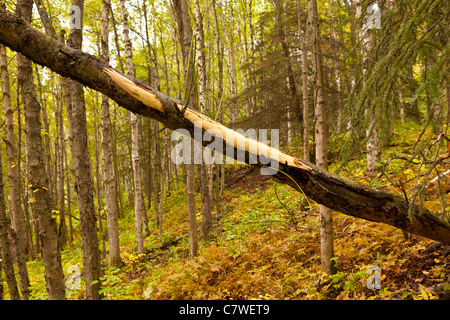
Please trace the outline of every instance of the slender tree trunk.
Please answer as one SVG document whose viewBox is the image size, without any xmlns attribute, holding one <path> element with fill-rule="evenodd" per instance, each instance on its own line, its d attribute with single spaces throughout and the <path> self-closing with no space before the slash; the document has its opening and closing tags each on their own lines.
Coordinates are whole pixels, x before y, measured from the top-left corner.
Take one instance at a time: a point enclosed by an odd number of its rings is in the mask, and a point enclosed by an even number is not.
<svg viewBox="0 0 450 320">
<path fill-rule="evenodd" d="M 95 207 L 94 202 L 94 188 L 92 176 L 87 137 L 86 110 L 83 85 L 73 80 L 68 80 L 68 89 L 70 96 L 71 103 L 66 103 L 69 126 L 72 132 L 71 148 L 74 177 L 74 183 L 77 194 L 78 206 L 80 218 L 80 224 L 81 244 L 83 259 L 83 272 L 86 285 L 86 298 L 89 300 L 97 300 L 101 298 L 100 293 L 99 295 L 101 270 Z M 72 28 L 68 40 L 68 45 L 73 48 L 81 49 L 82 45 L 82 28 L 83 22 L 81 21 L 81 28 Z M 80 7 L 81 20 L 83 16 L 84 10 L 84 0 L 73 0 L 72 4 Z"/>
<path fill-rule="evenodd" d="M 34 0 L 34 4 L 35 3 L 41 19 L 43 25 L 45 29 L 46 34 L 56 39 L 57 37 L 56 33 L 53 27 L 49 16 L 44 3 L 43 0 Z"/>
<path fill-rule="evenodd" d="M 142 218 L 145 213 L 145 209 L 143 199 L 139 161 L 139 138 L 137 116 L 134 112 L 129 112 L 129 119 L 131 130 L 132 163 L 134 178 L 134 200 L 135 222 L 137 248 L 138 254 L 144 254 L 144 244 L 142 230 Z M 122 17 L 122 24 L 125 47 L 126 63 L 127 75 L 135 79 L 135 73 L 133 63 L 132 48 L 131 41 L 129 38 L 129 30 L 127 14 L 125 6 L 125 0 L 120 0 L 120 5 Z"/>
<path fill-rule="evenodd" d="M 204 34 L 202 17 L 199 0 L 194 0 L 195 23 L 197 58 L 197 69 L 199 86 L 199 105 L 201 113 L 206 113 L 206 93 L 207 78 L 206 75 L 206 60 L 205 51 Z M 202 164 L 197 167 L 201 192 L 202 210 L 202 234 L 206 239 L 212 227 L 210 188 L 213 188 L 210 184 L 210 168 L 209 170 L 210 165 L 206 164 Z"/>
<path fill-rule="evenodd" d="M 41 112 L 44 132 L 43 136 L 44 146 L 44 163 L 49 180 L 50 201 L 53 205 L 55 202 L 55 188 L 54 177 L 55 173 L 54 168 L 52 165 L 51 149 L 49 133 L 49 122 L 48 118 L 46 102 L 43 98 L 42 93 L 42 87 L 38 70 L 38 66 L 35 66 L 36 72 L 35 71 L 36 78 L 36 82 L 37 86 L 36 95 L 41 106 Z"/>
<path fill-rule="evenodd" d="M 186 189 L 187 197 L 188 215 L 189 231 L 190 253 L 190 257 L 193 258 L 198 255 L 198 245 L 197 232 L 196 215 L 195 200 L 194 181 L 195 177 L 194 166 L 193 164 L 186 164 Z M 191 150 L 195 149 L 194 148 L 194 141 L 195 140 L 191 139 Z M 194 156 L 192 151 L 191 156 L 191 162 L 195 161 L 194 160 Z"/>
<path fill-rule="evenodd" d="M 69 227 L 69 238 L 71 243 L 73 240 L 73 232 L 72 215 L 71 206 L 72 202 L 71 197 L 70 183 L 69 176 L 69 172 L 68 159 L 67 155 L 66 148 L 64 148 L 64 155 L 65 173 L 66 181 L 67 199 Z"/>
<path fill-rule="evenodd" d="M 106 210 L 108 233 L 109 254 L 108 259 L 109 266 L 118 266 L 122 264 L 120 256 L 120 249 L 118 227 L 118 216 L 119 212 L 115 172 L 114 167 L 114 160 L 112 146 L 112 134 L 110 114 L 109 98 L 102 93 L 101 111 L 102 161 L 103 181 L 105 192 Z M 111 8 L 110 0 L 102 0 L 102 21 L 101 42 L 102 58 L 107 64 L 109 61 L 109 12 Z"/>
<path fill-rule="evenodd" d="M 95 169 L 96 187 L 97 209 L 98 233 L 102 243 L 102 250 L 99 257 L 103 260 L 106 256 L 106 236 L 104 233 L 101 213 L 103 205 L 102 188 L 101 178 L 100 159 L 100 144 L 99 129 L 100 121 L 98 113 L 97 108 L 94 108 L 93 112 L 95 129 L 94 128 L 95 148 Z M 94 105 L 98 105 L 98 92 L 95 92 Z"/>
<path fill-rule="evenodd" d="M 298 26 L 299 39 L 300 43 L 302 60 L 302 86 L 303 118 L 303 159 L 310 162 L 309 145 L 310 130 L 309 117 L 308 90 L 308 63 L 307 54 L 308 28 L 308 24 L 306 24 L 305 31 L 302 30 L 301 21 L 301 11 L 302 5 L 301 0 L 297 0 Z"/>
<path fill-rule="evenodd" d="M 72 223 L 71 200 L 71 195 L 69 173 L 68 160 L 66 148 L 66 144 L 65 135 L 60 136 L 61 151 L 62 173 L 63 177 L 60 178 L 62 184 L 65 180 L 67 195 L 67 207 L 69 226 L 69 235 L 68 233 L 69 242 L 73 242 L 73 227 Z M 66 78 L 59 76 L 60 96 L 60 128 L 60 132 L 64 134 L 63 121 L 63 107 L 64 101 L 67 105 L 71 103 L 70 94 L 68 90 L 67 85 Z M 61 43 L 65 43 L 65 30 L 60 30 L 58 39 Z M 62 192 L 62 205 L 64 205 L 64 188 L 65 187 L 61 186 Z M 73 139 L 72 138 L 71 133 L 71 129 L 69 126 L 69 140 Z"/>
<path fill-rule="evenodd" d="M 184 95 L 185 101 L 189 101 L 189 105 L 193 106 L 197 106 L 197 95 L 194 82 L 194 66 L 192 50 L 192 42 L 193 36 L 190 21 L 189 10 L 187 0 L 172 0 L 172 5 L 174 14 L 178 27 L 178 35 L 181 48 L 184 69 L 185 71 L 185 90 Z M 194 150 L 194 142 L 192 138 L 191 143 L 191 162 L 186 165 L 186 188 L 188 209 L 189 225 L 190 249 L 190 256 L 192 258 L 198 255 L 198 246 L 196 220 L 195 198 L 194 183 L 195 183 Z"/>
<path fill-rule="evenodd" d="M 18 255 L 17 260 L 22 298 L 27 301 L 30 293 L 28 288 L 30 284 L 26 262 L 25 249 L 25 243 L 27 238 L 23 222 L 23 213 L 21 210 L 19 187 L 19 173 L 17 163 L 17 154 L 15 148 L 15 141 L 14 124 L 9 75 L 7 67 L 7 58 L 5 46 L 0 45 L 0 59 L 2 83 L 4 112 L 5 112 L 5 127 L 6 135 L 4 139 L 6 146 L 6 150 L 8 161 L 8 178 L 10 189 L 10 201 L 11 207 L 10 217 L 11 215 L 14 230 L 17 235 Z"/>
<path fill-rule="evenodd" d="M 381 152 L 382 142 L 379 136 L 379 126 L 378 107 L 376 106 L 371 110 L 366 108 L 367 125 L 366 132 L 367 145 L 366 146 L 366 161 L 367 159 L 366 168 L 367 172 L 372 172 L 375 170 L 376 166 L 381 160 Z M 364 75 L 368 67 L 368 53 L 370 50 L 372 37 L 370 31 L 367 27 L 366 23 L 363 18 L 362 28 L 359 31 L 359 39 L 362 43 L 361 50 L 361 55 L 363 66 L 362 72 Z M 363 2 L 362 1 L 356 4 L 356 12 L 357 18 L 364 17 L 367 9 L 362 7 Z"/>
<path fill-rule="evenodd" d="M 216 47 L 218 58 L 218 87 L 217 98 L 216 102 L 219 116 L 218 119 L 219 122 L 223 123 L 224 117 L 222 101 L 223 99 L 223 72 L 224 50 L 224 46 L 221 41 L 221 37 L 217 12 L 216 4 L 215 0 L 213 0 L 213 8 L 215 24 L 216 40 Z M 219 164 L 218 172 L 219 172 L 216 176 L 218 177 L 217 182 L 217 197 L 216 199 L 218 208 L 217 210 L 217 214 L 221 213 L 220 212 L 219 203 L 219 197 L 224 190 L 225 186 L 225 164 Z"/>
<path fill-rule="evenodd" d="M 57 229 L 55 220 L 51 215 L 51 202 L 48 177 L 44 165 L 45 161 L 43 155 L 43 143 L 41 133 L 42 128 L 40 119 L 41 107 L 37 99 L 33 79 L 32 62 L 20 54 L 17 54 L 18 80 L 25 111 L 25 133 L 26 141 L 25 148 L 27 164 L 27 176 L 28 184 L 33 193 L 32 206 L 36 218 L 39 219 L 39 236 L 41 243 L 41 247 L 45 270 L 45 275 L 49 299 L 65 299 L 65 293 L 64 278 L 59 251 Z M 27 21 L 31 21 L 32 1 L 26 0 L 19 0 L 17 4 L 17 9 L 20 16 Z"/>
<path fill-rule="evenodd" d="M 28 195 L 25 189 L 26 181 L 19 174 L 19 193 L 22 200 L 25 215 L 29 221 L 28 217 L 32 216 L 35 240 L 35 248 L 33 245 L 33 236 L 31 228 L 29 222 L 27 225 L 28 227 L 30 247 L 32 251 L 31 257 L 36 258 L 40 250 L 40 246 L 38 232 L 38 221 L 31 209 L 31 203 L 28 202 Z M 22 122 L 21 117 L 20 98 L 20 94 L 17 94 L 16 97 L 18 133 L 17 146 L 17 155 L 16 162 L 18 169 L 17 169 L 19 173 L 22 172 L 21 167 L 22 143 Z"/>
<path fill-rule="evenodd" d="M 7 67 L 7 58 L 5 46 L 0 45 L 0 59 L 3 97 L 3 101 L 5 116 L 5 127 L 6 135 L 4 139 L 6 146 L 6 150 L 8 161 L 8 178 L 10 189 L 10 214 L 12 221 L 14 230 L 17 235 L 18 256 L 17 260 L 22 298 L 28 301 L 29 293 L 29 280 L 25 252 L 25 240 L 27 239 L 23 222 L 19 194 L 19 173 L 17 163 L 17 154 L 15 148 L 15 143 L 14 124 L 9 75 Z"/>
<path fill-rule="evenodd" d="M 312 27 L 312 46 L 314 59 L 315 73 L 315 81 L 316 103 L 315 109 L 316 123 L 315 133 L 316 145 L 316 163 L 318 167 L 326 171 L 328 170 L 327 147 L 327 136 L 328 138 L 326 110 L 323 91 L 322 60 L 319 24 L 317 14 L 317 4 L 316 0 L 309 0 L 309 15 Z M 323 205 L 319 205 L 320 211 L 321 258 L 322 266 L 322 271 L 328 274 L 333 274 L 336 270 L 334 261 L 330 259 L 334 258 L 333 239 L 333 235 L 332 214 L 331 209 Z"/>
<path fill-rule="evenodd" d="M 289 100 L 287 106 L 287 144 L 289 148 L 294 137 L 293 115 L 295 111 L 299 116 L 298 118 L 301 120 L 302 114 L 301 106 L 298 100 L 297 90 L 295 82 L 294 73 L 292 67 L 289 49 L 287 42 L 286 35 L 285 27 L 284 16 L 286 9 L 286 2 L 282 0 L 274 0 L 275 5 L 275 9 L 277 13 L 278 33 L 280 38 L 283 55 L 285 61 L 286 79 L 289 96 Z M 302 125 L 300 120 L 299 124 Z"/>
<path fill-rule="evenodd" d="M 65 192 L 64 188 L 65 176 L 64 160 L 65 144 L 65 136 L 63 118 L 63 95 L 62 90 L 60 85 L 57 91 L 57 108 L 55 111 L 55 115 L 57 127 L 57 138 L 55 142 L 55 148 L 57 171 L 56 179 L 57 181 L 57 188 L 58 192 L 57 197 L 60 220 L 60 224 L 58 229 L 59 239 L 61 247 L 65 245 L 68 240 L 68 236 L 65 213 Z"/>
<path fill-rule="evenodd" d="M 204 38 L 203 19 L 201 11 L 200 6 L 199 0 L 194 0 L 195 31 L 196 41 L 197 68 L 198 78 L 199 104 L 199 108 L 200 112 L 205 113 L 206 105 L 206 87 L 207 81 L 206 66 L 205 45 Z"/>
<path fill-rule="evenodd" d="M 450 119 L 450 81 L 447 81 L 446 88 L 446 108 L 447 112 L 446 117 L 446 125 L 447 131 L 446 130 L 447 135 L 449 133 Z M 450 142 L 448 139 L 447 142 L 447 154 L 450 155 Z M 447 60 L 446 61 L 447 63 Z"/>
<path fill-rule="evenodd" d="M 20 294 L 17 286 L 17 282 L 15 276 L 13 263 L 11 258 L 10 249 L 10 243 L 8 237 L 8 221 L 6 215 L 6 205 L 4 191 L 3 167 L 2 164 L 1 147 L 0 150 L 0 259 L 0 274 L 3 267 L 9 291 L 9 295 L 11 300 L 20 300 Z M 4 95 L 5 98 L 5 92 Z M 1 301 L 1 295 L 0 298 Z"/>
<path fill-rule="evenodd" d="M 235 51 L 236 50 L 234 40 L 235 32 L 235 28 L 233 14 L 233 5 L 229 2 L 229 15 L 226 19 L 230 25 L 228 32 L 228 36 L 229 42 L 227 47 L 228 55 L 228 69 L 230 93 L 230 100 L 236 97 L 237 93 L 236 74 Z M 231 122 L 233 123 L 237 121 L 236 116 L 238 108 L 234 106 L 230 109 L 231 113 Z"/>
</svg>

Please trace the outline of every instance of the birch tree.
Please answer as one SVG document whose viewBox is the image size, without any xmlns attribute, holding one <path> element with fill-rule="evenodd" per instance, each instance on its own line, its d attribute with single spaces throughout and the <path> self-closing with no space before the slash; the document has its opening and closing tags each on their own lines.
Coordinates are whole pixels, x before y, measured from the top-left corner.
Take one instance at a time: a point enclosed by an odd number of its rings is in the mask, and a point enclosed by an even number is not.
<svg viewBox="0 0 450 320">
<path fill-rule="evenodd" d="M 117 266 L 121 264 L 118 225 L 118 217 L 119 213 L 118 200 L 116 181 L 114 166 L 115 161 L 113 156 L 112 143 L 112 134 L 109 99 L 106 95 L 102 94 L 101 99 L 101 128 L 102 144 L 101 142 L 102 156 L 103 181 L 105 192 L 106 210 L 108 233 L 109 253 L 108 260 L 109 266 Z M 109 61 L 109 13 L 111 9 L 111 5 L 109 0 L 102 0 L 102 18 L 101 41 L 102 58 L 107 64 Z"/>
<path fill-rule="evenodd" d="M 196 43 L 197 67 L 199 95 L 199 108 L 202 113 L 206 113 L 207 94 L 206 57 L 204 36 L 203 23 L 203 19 L 200 7 L 199 0 L 194 0 L 195 29 Z M 211 165 L 206 164 L 198 165 L 198 173 L 201 193 L 202 209 L 202 231 L 203 237 L 207 237 L 212 227 L 211 205 L 210 190 L 212 187 L 210 183 L 211 169 L 212 169 Z"/>
<path fill-rule="evenodd" d="M 132 163 L 134 178 L 134 201 L 135 223 L 137 247 L 138 254 L 144 254 L 144 244 L 142 230 L 142 218 L 145 213 L 145 207 L 143 201 L 139 160 L 139 139 L 137 115 L 132 112 L 129 112 L 129 119 L 131 130 L 131 135 L 132 143 L 131 141 L 132 155 Z M 122 17 L 122 24 L 125 47 L 126 65 L 127 75 L 135 79 L 135 73 L 133 64 L 132 45 L 129 36 L 128 18 L 125 6 L 125 0 L 120 0 L 120 6 Z"/>
</svg>

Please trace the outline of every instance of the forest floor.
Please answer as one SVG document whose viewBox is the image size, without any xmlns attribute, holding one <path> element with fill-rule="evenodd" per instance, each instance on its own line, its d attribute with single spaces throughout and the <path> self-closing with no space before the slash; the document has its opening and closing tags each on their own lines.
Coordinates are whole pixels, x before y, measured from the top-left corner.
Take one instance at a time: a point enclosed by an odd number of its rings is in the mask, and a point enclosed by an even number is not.
<svg viewBox="0 0 450 320">
<path fill-rule="evenodd" d="M 136 254 L 133 214 L 131 208 L 119 222 L 121 254 L 124 265 L 119 268 L 109 268 L 105 259 L 102 291 L 106 299 L 396 299 L 449 299 L 450 285 L 445 283 L 450 272 L 450 248 L 414 235 L 406 237 L 401 230 L 379 223 L 375 223 L 338 213 L 333 214 L 335 238 L 334 247 L 338 272 L 330 277 L 322 273 L 320 263 L 319 225 L 317 204 L 312 203 L 312 209 L 305 213 L 303 196 L 288 186 L 279 184 L 247 166 L 231 166 L 227 168 L 226 186 L 220 201 L 220 215 L 213 205 L 214 231 L 209 240 L 199 240 L 199 256 L 193 260 L 189 258 L 188 225 L 184 185 L 167 195 L 164 201 L 164 214 L 163 235 L 153 226 L 151 233 L 145 240 L 146 254 L 139 258 Z M 364 161 L 353 161 L 352 170 L 341 170 L 341 177 L 401 194 L 400 190 L 391 184 L 403 182 L 403 187 L 406 191 L 415 183 L 412 177 L 420 165 L 414 161 L 391 161 L 385 175 L 367 176 L 364 171 Z M 408 156 L 421 130 L 401 127 L 396 129 L 391 145 L 382 153 L 385 161 L 395 154 Z M 46 295 L 42 260 L 28 262 L 33 299 L 45 299 Z M 82 265 L 79 235 L 73 242 L 62 250 L 64 272 L 72 265 Z M 431 186 L 424 194 L 424 204 L 437 213 L 440 209 L 439 194 L 436 187 Z M 367 285 L 370 275 L 369 266 L 378 266 L 380 271 L 381 288 L 369 289 Z M 84 299 L 83 282 L 80 289 L 67 290 L 68 299 Z M 198 208 L 197 223 L 201 223 L 200 199 L 197 193 L 196 204 Z M 153 217 L 153 209 L 149 209 L 148 217 Z M 435 290 L 439 283 L 444 291 Z"/>
</svg>

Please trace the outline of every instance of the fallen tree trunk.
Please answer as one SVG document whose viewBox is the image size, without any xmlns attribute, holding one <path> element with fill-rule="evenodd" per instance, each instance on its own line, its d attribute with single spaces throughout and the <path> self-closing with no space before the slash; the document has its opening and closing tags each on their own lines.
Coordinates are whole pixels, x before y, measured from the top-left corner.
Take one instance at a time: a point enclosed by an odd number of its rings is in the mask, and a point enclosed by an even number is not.
<svg viewBox="0 0 450 320">
<path fill-rule="evenodd" d="M 210 130 L 224 146 L 232 148 L 235 156 L 240 152 L 245 153 L 246 163 L 264 153 L 278 169 L 273 176 L 276 180 L 285 183 L 302 192 L 311 199 L 332 209 L 354 217 L 387 224 L 404 230 L 408 232 L 450 245 L 450 223 L 440 218 L 425 207 L 412 203 L 397 195 L 372 189 L 346 181 L 332 174 L 323 171 L 310 163 L 288 154 L 281 152 L 262 143 L 247 138 L 194 110 L 183 106 L 182 102 L 172 98 L 136 80 L 128 78 L 113 69 L 96 57 L 70 47 L 51 39 L 11 13 L 0 8 L 0 42 L 14 50 L 21 53 L 36 63 L 42 65 L 63 76 L 71 78 L 110 97 L 123 107 L 135 113 L 155 119 L 171 129 L 186 129 L 189 133 L 194 134 L 194 122 L 201 126 L 203 131 Z M 263 166 L 268 162 L 258 160 L 256 165 Z M 408 215 L 408 210 L 411 205 L 411 215 Z"/>
</svg>

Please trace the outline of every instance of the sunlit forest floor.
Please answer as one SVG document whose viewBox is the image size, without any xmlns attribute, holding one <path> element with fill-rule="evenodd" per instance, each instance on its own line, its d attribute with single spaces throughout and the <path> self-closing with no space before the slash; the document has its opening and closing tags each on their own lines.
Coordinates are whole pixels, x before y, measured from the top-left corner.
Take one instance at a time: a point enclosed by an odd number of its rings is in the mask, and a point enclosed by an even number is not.
<svg viewBox="0 0 450 320">
<path fill-rule="evenodd" d="M 220 202 L 220 215 L 213 204 L 215 224 L 211 239 L 199 241 L 199 256 L 192 261 L 189 256 L 187 209 L 184 184 L 180 183 L 180 189 L 167 194 L 164 200 L 164 215 L 163 234 L 153 225 L 149 236 L 145 240 L 146 255 L 137 258 L 133 216 L 131 208 L 119 222 L 122 259 L 125 264 L 119 268 L 107 268 L 107 259 L 103 259 L 104 271 L 102 291 L 105 299 L 353 299 L 449 299 L 449 283 L 443 286 L 447 293 L 435 290 L 436 286 L 446 282 L 450 263 L 450 249 L 414 235 L 405 236 L 401 230 L 385 225 L 334 213 L 335 253 L 338 272 L 331 277 L 321 273 L 320 258 L 318 210 L 314 202 L 308 216 L 300 213 L 303 205 L 307 205 L 302 195 L 289 187 L 275 182 L 246 166 L 227 166 L 226 187 Z M 391 161 L 384 174 L 366 175 L 364 171 L 365 161 L 354 159 L 340 172 L 340 176 L 354 181 L 400 194 L 401 190 L 391 184 L 405 182 L 403 187 L 407 192 L 413 186 L 419 165 L 416 161 Z M 383 151 L 383 162 L 396 155 L 409 155 L 421 131 L 419 127 L 410 125 L 397 127 L 391 143 Z M 32 288 L 32 299 L 46 299 L 43 265 L 41 260 L 28 262 Z M 62 261 L 65 272 L 71 265 L 82 264 L 79 234 L 73 243 L 62 249 Z M 431 186 L 424 193 L 423 203 L 435 212 L 441 212 L 440 196 L 436 186 Z M 368 289 L 369 266 L 378 266 L 380 270 L 381 289 Z M 84 299 L 84 282 L 79 289 L 67 290 L 68 299 Z M 201 223 L 200 197 L 197 193 L 196 204 L 198 208 L 197 223 Z M 332 164 L 330 171 L 336 170 L 338 164 Z M 149 219 L 153 217 L 153 209 L 149 208 Z"/>
</svg>

